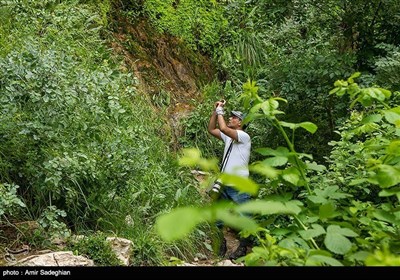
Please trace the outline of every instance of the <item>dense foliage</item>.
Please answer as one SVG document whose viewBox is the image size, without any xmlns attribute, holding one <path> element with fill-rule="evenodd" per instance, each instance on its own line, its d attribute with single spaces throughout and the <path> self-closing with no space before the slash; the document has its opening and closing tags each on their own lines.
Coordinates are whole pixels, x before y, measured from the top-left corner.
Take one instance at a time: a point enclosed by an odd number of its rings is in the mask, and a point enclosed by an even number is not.
<svg viewBox="0 0 400 280">
<path fill-rule="evenodd" d="M 399 137 L 400 39 L 398 35 L 400 11 L 399 1 L 302 0 L 278 1 L 252 0 L 65 0 L 6 0 L 0 3 L 0 242 L 27 242 L 38 247 L 50 246 L 53 239 L 83 232 L 90 236 L 73 247 L 74 251 L 92 255 L 99 265 L 116 265 L 102 232 L 116 234 L 131 239 L 135 245 L 132 255 L 134 265 L 164 265 L 167 257 L 190 258 L 204 241 L 203 227 L 192 231 L 198 224 L 209 224 L 219 217 L 257 240 L 253 252 L 244 258 L 246 265 L 399 265 L 399 188 L 400 180 Z M 139 70 L 116 55 L 113 32 L 122 25 L 113 21 L 122 19 L 124 24 L 146 23 L 153 43 L 164 34 L 177 38 L 181 55 L 198 53 L 209 56 L 217 70 L 214 81 L 203 85 L 201 96 L 186 101 L 195 109 L 182 122 L 184 129 L 178 140 L 179 147 L 199 149 L 184 150 L 181 165 L 204 169 L 217 176 L 216 157 L 221 158 L 222 146 L 207 135 L 207 126 L 213 103 L 222 98 L 227 100 L 227 110 L 239 109 L 248 113 L 248 132 L 252 135 L 251 180 L 241 180 L 228 176 L 222 178 L 253 194 L 259 199 L 241 207 L 213 204 L 203 208 L 194 206 L 205 203 L 195 188 L 199 185 L 190 175 L 189 170 L 178 165 L 168 139 L 167 107 L 175 105 L 158 76 L 152 84 L 159 85 L 162 95 L 150 97 L 139 90 L 139 79 L 131 73 Z M 132 34 L 123 39 L 129 53 L 141 49 Z M 14 225 L 22 221 L 36 221 L 35 232 L 22 231 Z M 156 218 L 175 207 L 185 206 L 157 219 L 157 229 L 167 243 L 156 234 L 153 226 Z M 237 215 L 241 211 L 253 212 L 254 220 Z M 18 238 L 6 234 L 8 228 L 19 229 Z M 139 59 L 149 59 L 153 51 Z M 189 234 L 190 238 L 176 240 Z"/>
<path fill-rule="evenodd" d="M 275 149 L 265 147 L 256 150 L 264 159 L 249 166 L 251 171 L 265 177 L 264 183 L 257 186 L 251 179 L 239 179 L 232 175 L 222 174 L 222 182 L 231 185 L 240 190 L 255 194 L 259 192 L 256 200 L 239 205 L 217 203 L 203 208 L 180 208 L 157 219 L 157 227 L 161 235 L 168 240 L 180 239 L 200 223 L 222 220 L 228 225 L 241 230 L 244 236 L 254 235 L 257 244 L 248 255 L 243 258 L 247 265 L 281 265 L 285 266 L 322 265 L 338 266 L 371 265 L 398 265 L 400 249 L 399 236 L 400 216 L 399 208 L 400 194 L 399 190 L 400 178 L 400 132 L 399 128 L 400 120 L 399 92 L 394 93 L 382 88 L 362 88 L 354 80 L 361 73 L 356 73 L 345 81 L 340 80 L 335 83 L 335 87 L 330 93 L 340 96 L 348 95 L 352 101 L 350 108 L 361 105 L 340 128 L 340 140 L 330 142 L 333 147 L 328 168 L 313 161 L 312 155 L 298 152 L 293 135 L 296 129 L 302 129 L 314 135 L 318 127 L 311 122 L 289 123 L 279 118 L 284 112 L 279 109 L 280 102 L 288 102 L 281 98 L 262 99 L 257 93 L 257 88 L 253 82 L 245 84 L 242 99 L 245 107 L 250 106 L 245 122 L 265 119 L 277 129 L 286 144 Z M 186 150 L 180 164 L 187 166 L 199 166 L 205 169 L 212 165 L 191 150 Z M 254 214 L 252 218 L 241 215 L 242 212 Z M 175 221 L 188 221 L 183 223 Z"/>
<path fill-rule="evenodd" d="M 113 56 L 107 45 L 108 38 L 104 16 L 110 8 L 106 2 L 88 4 L 72 1 L 50 1 L 9 1 L 1 7 L 2 16 L 1 38 L 19 38 L 15 40 L 2 40 L 0 47 L 0 177 L 1 186 L 0 222 L 9 224 L 23 220 L 37 220 L 42 228 L 44 245 L 57 234 L 66 235 L 87 230 L 111 231 L 132 239 L 146 237 L 145 242 L 138 242 L 135 251 L 139 258 L 134 262 L 161 263 L 163 250 L 172 250 L 167 246 L 155 246 L 159 241 L 158 237 L 147 234 L 152 231 L 153 218 L 160 212 L 180 203 L 195 203 L 196 193 L 192 191 L 188 177 L 178 175 L 179 169 L 167 144 L 157 135 L 164 126 L 163 120 L 153 110 L 145 96 L 139 95 L 136 89 L 137 82 L 135 77 L 123 70 L 122 59 Z M 141 253 L 146 247 L 154 247 L 152 252 Z"/>
</svg>

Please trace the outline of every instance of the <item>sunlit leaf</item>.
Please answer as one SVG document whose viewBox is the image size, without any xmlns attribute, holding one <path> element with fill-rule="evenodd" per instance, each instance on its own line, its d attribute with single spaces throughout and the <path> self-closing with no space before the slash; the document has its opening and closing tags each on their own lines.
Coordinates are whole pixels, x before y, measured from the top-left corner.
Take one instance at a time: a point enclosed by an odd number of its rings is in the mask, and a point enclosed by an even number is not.
<svg viewBox="0 0 400 280">
<path fill-rule="evenodd" d="M 360 77 L 361 73 L 362 72 L 357 72 L 353 73 L 347 80 L 349 84 L 354 83 L 354 79 L 358 77 Z"/>
<path fill-rule="evenodd" d="M 313 224 L 311 229 L 304 230 L 300 230 L 299 233 L 303 239 L 304 238 L 305 240 L 309 240 L 311 239 L 319 236 L 326 233 L 324 229 L 321 225 L 317 224 Z"/>
<path fill-rule="evenodd" d="M 374 115 L 369 115 L 364 118 L 363 119 L 361 122 L 362 124 L 371 123 L 371 122 L 376 123 L 381 121 L 382 119 L 382 115 L 378 114 L 372 114 Z"/>
<path fill-rule="evenodd" d="M 391 223 L 392 224 L 400 225 L 400 219 L 399 219 L 393 214 L 389 212 L 384 210 L 377 209 L 373 212 L 373 216 L 379 220 Z"/>
<path fill-rule="evenodd" d="M 178 161 L 179 165 L 186 166 L 195 166 L 198 162 L 200 160 L 201 154 L 200 150 L 199 150 L 195 148 L 185 148 L 187 149 L 183 149 L 183 156 L 180 157 Z"/>
<path fill-rule="evenodd" d="M 343 266 L 343 264 L 337 260 L 331 257 L 326 256 L 322 255 L 313 255 L 308 258 L 307 259 L 305 265 L 308 266 L 316 266 L 326 264 L 326 265 L 335 266 Z"/>
<path fill-rule="evenodd" d="M 399 195 L 400 193 L 400 187 L 396 187 L 388 189 L 383 189 L 380 193 L 379 191 L 379 196 L 381 197 L 385 197 L 395 195 Z"/>
<path fill-rule="evenodd" d="M 204 217 L 200 209 L 191 207 L 186 207 L 182 208 L 178 208 L 173 210 L 169 213 L 158 217 L 155 224 L 157 231 L 162 238 L 167 241 L 172 241 L 177 240 L 183 238 L 192 231 L 200 223 L 204 221 Z"/>
<path fill-rule="evenodd" d="M 292 214 L 296 215 L 300 213 L 301 209 L 299 206 L 299 201 L 280 202 L 278 201 L 258 200 L 256 201 L 252 201 L 242 204 L 237 207 L 237 210 L 242 212 L 257 213 L 262 215 L 281 214 Z"/>
<path fill-rule="evenodd" d="M 275 150 L 270 148 L 259 148 L 255 150 L 257 152 L 261 154 L 261 155 L 268 156 L 287 156 L 290 154 L 288 149 L 285 147 L 279 147 Z"/>
<path fill-rule="evenodd" d="M 293 184 L 293 185 L 297 185 L 298 184 L 300 179 L 298 170 L 294 168 L 291 168 L 284 170 L 282 174 L 282 178 L 286 181 Z"/>
<path fill-rule="evenodd" d="M 222 183 L 225 185 L 233 186 L 233 187 L 242 192 L 245 192 L 250 194 L 255 195 L 258 193 L 259 186 L 253 181 L 249 178 L 247 178 L 240 176 L 223 173 L 221 176 Z"/>
<path fill-rule="evenodd" d="M 343 228 L 342 228 L 336 225 L 330 225 L 327 229 L 327 233 L 325 239 L 324 238 L 324 243 L 328 250 L 329 250 L 334 253 L 343 255 L 350 251 L 352 244 L 350 240 L 346 237 L 344 236 L 356 236 L 358 235 L 349 229 Z"/>
<path fill-rule="evenodd" d="M 395 141 L 391 141 L 387 149 L 387 153 L 389 154 L 396 155 L 400 155 L 400 140 L 393 140 Z"/>
<path fill-rule="evenodd" d="M 329 203 L 324 204 L 319 207 L 319 216 L 321 220 L 327 219 L 335 216 L 335 206 L 333 203 L 329 202 Z"/>
<path fill-rule="evenodd" d="M 324 165 L 320 165 L 315 162 L 311 162 L 311 163 L 308 162 L 306 163 L 307 169 L 311 170 L 315 170 L 316 171 L 321 172 L 326 170 L 326 167 Z"/>
<path fill-rule="evenodd" d="M 259 227 L 257 223 L 252 219 L 249 217 L 242 215 L 238 215 L 237 213 L 233 213 L 230 211 L 224 211 L 220 210 L 222 211 L 217 211 L 217 216 L 215 217 L 219 220 L 221 220 L 228 226 L 234 228 L 238 230 L 246 230 L 251 232 L 255 232 L 258 228 Z M 236 211 L 242 212 L 241 210 L 236 207 Z"/>
<path fill-rule="evenodd" d="M 268 165 L 275 167 L 278 166 L 282 166 L 286 164 L 289 158 L 280 156 L 274 156 L 276 157 L 271 157 L 264 160 L 263 159 L 263 164 Z"/>
<path fill-rule="evenodd" d="M 383 164 L 379 165 L 378 170 L 374 176 L 370 177 L 370 182 L 376 182 L 383 188 L 387 188 L 395 185 L 399 183 L 400 183 L 400 168 L 389 165 L 388 165 Z"/>
<path fill-rule="evenodd" d="M 282 121 L 279 121 L 279 124 L 284 127 L 287 127 L 291 129 L 295 129 L 296 128 L 296 124 L 294 123 L 290 123 Z"/>
<path fill-rule="evenodd" d="M 269 178 L 273 179 L 277 177 L 280 171 L 272 167 L 261 162 L 262 163 L 256 163 L 252 165 L 249 166 L 249 170 L 255 173 L 257 173 L 265 176 Z"/>
<path fill-rule="evenodd" d="M 303 123 L 299 123 L 298 126 L 303 128 L 309 132 L 313 134 L 314 133 L 315 133 L 318 127 L 314 123 L 308 122 L 301 122 Z"/>
<path fill-rule="evenodd" d="M 390 123 L 395 124 L 400 121 L 400 114 L 390 111 L 385 111 L 384 114 L 386 120 Z"/>
</svg>

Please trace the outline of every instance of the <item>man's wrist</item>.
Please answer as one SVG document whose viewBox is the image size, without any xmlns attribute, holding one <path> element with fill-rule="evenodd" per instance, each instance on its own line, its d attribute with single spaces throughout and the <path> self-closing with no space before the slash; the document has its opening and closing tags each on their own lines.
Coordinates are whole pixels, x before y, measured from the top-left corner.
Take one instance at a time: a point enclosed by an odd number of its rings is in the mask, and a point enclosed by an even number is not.
<svg viewBox="0 0 400 280">
<path fill-rule="evenodd" d="M 223 107 L 217 107 L 215 111 L 217 115 L 224 115 L 224 112 Z"/>
</svg>

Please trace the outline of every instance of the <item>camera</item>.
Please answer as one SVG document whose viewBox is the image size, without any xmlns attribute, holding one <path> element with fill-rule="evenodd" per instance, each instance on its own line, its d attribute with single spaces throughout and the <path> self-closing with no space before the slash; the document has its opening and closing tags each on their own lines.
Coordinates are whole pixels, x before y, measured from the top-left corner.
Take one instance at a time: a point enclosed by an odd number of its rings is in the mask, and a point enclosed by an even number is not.
<svg viewBox="0 0 400 280">
<path fill-rule="evenodd" d="M 226 100 L 222 99 L 218 101 L 218 103 L 222 103 L 222 106 L 224 106 L 226 102 Z M 218 105 L 217 106 L 218 108 Z"/>
<path fill-rule="evenodd" d="M 211 188 L 208 193 L 210 197 L 214 199 L 218 198 L 221 192 L 222 187 L 222 183 L 218 180 L 216 180 L 213 184 Z"/>
</svg>

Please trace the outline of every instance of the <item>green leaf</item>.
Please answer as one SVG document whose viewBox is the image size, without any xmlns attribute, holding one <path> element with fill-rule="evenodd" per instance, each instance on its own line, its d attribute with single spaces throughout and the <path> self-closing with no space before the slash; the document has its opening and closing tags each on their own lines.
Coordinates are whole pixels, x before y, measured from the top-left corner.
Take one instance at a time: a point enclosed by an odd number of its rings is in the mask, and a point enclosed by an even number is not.
<svg viewBox="0 0 400 280">
<path fill-rule="evenodd" d="M 309 132 L 313 134 L 314 133 L 315 133 L 318 127 L 313 123 L 309 122 L 302 122 L 297 125 L 303 128 Z"/>
<path fill-rule="evenodd" d="M 216 220 L 221 220 L 228 226 L 234 228 L 238 230 L 246 230 L 251 232 L 255 232 L 259 227 L 257 223 L 252 219 L 243 215 L 239 215 L 236 213 L 232 213 L 231 209 L 226 209 L 224 210 L 220 210 L 216 212 Z M 239 213 L 242 212 L 240 208 L 236 206 L 234 209 Z"/>
<path fill-rule="evenodd" d="M 338 80 L 334 82 L 334 86 L 337 87 L 346 87 L 348 86 L 348 82 L 347 82 L 343 80 Z"/>
<path fill-rule="evenodd" d="M 369 96 L 370 96 L 375 99 L 380 101 L 384 101 L 385 99 L 385 95 L 377 88 L 370 88 L 366 89 Z"/>
<path fill-rule="evenodd" d="M 274 167 L 278 166 L 282 166 L 286 164 L 288 160 L 288 158 L 287 157 L 277 156 L 275 157 L 268 158 L 264 160 L 263 159 L 263 163 L 267 165 L 273 166 Z"/>
<path fill-rule="evenodd" d="M 343 228 L 339 226 L 335 225 L 332 225 L 328 227 L 327 231 L 330 232 L 335 232 L 341 234 L 345 236 L 351 237 L 355 237 L 359 235 L 358 234 L 352 230 L 348 228 Z"/>
<path fill-rule="evenodd" d="M 387 148 L 387 153 L 393 155 L 400 155 L 400 140 L 393 140 L 393 142 L 392 140 Z"/>
<path fill-rule="evenodd" d="M 240 176 L 223 173 L 220 178 L 221 178 L 222 183 L 225 185 L 232 186 L 238 190 L 242 192 L 244 192 L 248 193 L 252 195 L 256 195 L 258 192 L 259 186 L 253 181 L 249 178 L 247 178 Z"/>
<path fill-rule="evenodd" d="M 297 186 L 297 183 L 298 185 L 300 179 L 298 170 L 294 168 L 290 168 L 285 170 L 282 172 L 282 177 L 284 180 Z"/>
<path fill-rule="evenodd" d="M 368 179 L 366 178 L 360 178 L 358 179 L 352 179 L 354 180 L 350 181 L 349 186 L 353 186 L 361 184 L 365 182 L 368 182 Z"/>
<path fill-rule="evenodd" d="M 361 74 L 361 72 L 356 72 L 354 73 L 347 79 L 348 83 L 352 84 L 353 82 L 354 84 L 354 79 L 360 76 Z"/>
<path fill-rule="evenodd" d="M 300 230 L 299 233 L 303 239 L 308 240 L 319 236 L 326 233 L 324 229 L 321 225 L 317 224 L 313 224 L 311 229 L 304 230 Z"/>
<path fill-rule="evenodd" d="M 320 165 L 315 162 L 311 162 L 311 163 L 308 162 L 306 163 L 307 169 L 312 170 L 319 171 L 317 172 L 321 172 L 327 169 L 326 168 L 324 165 Z"/>
<path fill-rule="evenodd" d="M 296 128 L 296 124 L 292 123 L 284 122 L 285 121 L 280 121 L 278 122 L 281 126 L 291 128 L 289 129 L 294 129 Z"/>
<path fill-rule="evenodd" d="M 300 201 L 290 201 L 286 202 L 262 200 L 258 200 L 256 201 L 251 201 L 244 204 L 239 205 L 236 209 L 241 212 L 256 213 L 263 215 L 280 214 L 292 214 L 296 215 L 300 213 L 302 209 L 299 207 Z"/>
<path fill-rule="evenodd" d="M 359 251 L 355 253 L 350 255 L 348 258 L 353 261 L 359 261 L 364 262 L 365 260 L 371 253 L 366 251 Z"/>
<path fill-rule="evenodd" d="M 379 220 L 391 223 L 392 224 L 398 225 L 400 224 L 400 220 L 396 218 L 396 216 L 389 212 L 384 210 L 377 209 L 373 211 L 373 216 Z"/>
<path fill-rule="evenodd" d="M 378 114 L 375 114 L 367 116 L 366 117 L 362 119 L 361 124 L 374 123 L 380 122 L 382 119 L 382 115 Z"/>
<path fill-rule="evenodd" d="M 310 201 L 316 204 L 322 204 L 328 201 L 327 200 L 327 199 L 323 197 L 318 195 L 319 196 L 313 195 L 309 195 L 308 198 Z"/>
<path fill-rule="evenodd" d="M 290 152 L 289 151 L 286 147 L 279 147 L 275 150 L 270 148 L 260 148 L 256 149 L 256 152 L 260 153 L 261 155 L 268 156 L 281 156 L 285 157 L 289 156 Z"/>
<path fill-rule="evenodd" d="M 397 195 L 397 197 L 400 193 L 400 187 L 395 187 L 393 188 L 387 189 L 383 189 L 380 193 L 379 191 L 379 196 L 382 197 L 386 197 L 394 195 Z"/>
<path fill-rule="evenodd" d="M 324 239 L 324 243 L 328 250 L 329 250 L 334 253 L 342 255 L 346 254 L 351 248 L 352 244 L 349 239 L 337 233 L 328 233 Z"/>
<path fill-rule="evenodd" d="M 395 124 L 399 122 L 400 120 L 400 114 L 390 111 L 389 112 L 388 110 L 384 112 L 385 119 L 390 123 Z"/>
<path fill-rule="evenodd" d="M 383 95 L 384 93 L 385 98 L 388 99 L 390 98 L 392 93 L 390 93 L 392 92 L 388 90 L 383 88 L 378 88 L 382 93 Z"/>
<path fill-rule="evenodd" d="M 336 216 L 335 213 L 335 206 L 333 203 L 329 202 L 325 204 L 324 204 L 319 207 L 319 216 L 321 220 L 327 219 L 332 217 Z"/>
<path fill-rule="evenodd" d="M 249 166 L 249 170 L 256 173 L 263 175 L 269 178 L 273 179 L 277 177 L 279 173 L 279 171 L 272 167 L 261 162 L 262 163 L 255 163 Z"/>
<path fill-rule="evenodd" d="M 169 213 L 158 217 L 156 220 L 155 226 L 159 235 L 166 241 L 168 242 L 176 240 L 183 238 L 193 230 L 197 225 L 205 220 L 200 209 L 191 207 L 185 207 L 183 208 L 178 208 L 173 210 Z"/>
<path fill-rule="evenodd" d="M 211 159 L 207 159 L 201 158 L 201 151 L 196 148 L 185 148 L 187 149 L 183 149 L 183 154 L 179 159 L 178 161 L 179 165 L 192 167 L 197 166 L 204 170 L 212 170 L 217 171 L 218 169 L 218 160 L 215 158 Z"/>
<path fill-rule="evenodd" d="M 325 239 L 324 238 L 324 243 L 328 250 L 329 250 L 334 253 L 343 255 L 350 251 L 352 245 L 351 241 L 347 238 L 344 236 L 348 236 L 353 237 L 358 236 L 358 234 L 351 230 L 347 228 L 342 228 L 336 225 L 330 225 L 327 229 L 327 233 Z"/>
<path fill-rule="evenodd" d="M 399 183 L 400 183 L 400 168 L 389 165 L 388 165 L 383 164 L 379 165 L 378 170 L 374 176 L 370 177 L 370 182 L 374 183 L 376 181 L 382 188 L 386 188 L 391 187 Z"/>
<path fill-rule="evenodd" d="M 326 256 L 322 255 L 315 255 L 317 254 L 313 255 L 308 258 L 307 259 L 305 265 L 308 266 L 316 266 L 326 264 L 326 265 L 335 266 L 343 266 L 343 264 L 337 260 L 331 257 Z"/>
<path fill-rule="evenodd" d="M 183 156 L 179 158 L 179 162 L 178 160 L 179 165 L 184 166 L 195 166 L 198 162 L 201 156 L 201 151 L 195 148 L 185 148 L 187 149 L 183 149 Z"/>
<path fill-rule="evenodd" d="M 329 90 L 329 95 L 333 94 L 340 90 L 340 88 L 338 87 L 336 88 L 335 88 L 330 91 Z"/>
</svg>

